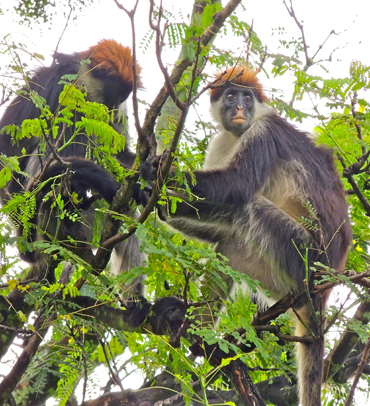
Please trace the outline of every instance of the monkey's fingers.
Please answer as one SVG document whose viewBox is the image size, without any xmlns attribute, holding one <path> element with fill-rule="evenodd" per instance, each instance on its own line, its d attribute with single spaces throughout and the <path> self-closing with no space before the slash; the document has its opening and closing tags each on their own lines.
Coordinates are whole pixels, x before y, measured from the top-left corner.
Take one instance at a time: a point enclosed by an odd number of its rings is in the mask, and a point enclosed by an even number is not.
<svg viewBox="0 0 370 406">
<path fill-rule="evenodd" d="M 157 298 L 154 304 L 151 309 L 151 314 L 148 319 L 148 320 L 152 326 L 154 333 L 162 335 L 169 331 L 173 334 L 177 334 L 184 320 L 186 312 L 186 307 L 183 301 L 173 296 L 169 297 Z"/>
<path fill-rule="evenodd" d="M 137 183 L 134 188 L 133 195 L 133 199 L 135 200 L 136 204 L 145 207 L 148 203 L 152 193 L 152 188 L 149 184 L 142 189 L 140 184 L 138 183 Z"/>
</svg>

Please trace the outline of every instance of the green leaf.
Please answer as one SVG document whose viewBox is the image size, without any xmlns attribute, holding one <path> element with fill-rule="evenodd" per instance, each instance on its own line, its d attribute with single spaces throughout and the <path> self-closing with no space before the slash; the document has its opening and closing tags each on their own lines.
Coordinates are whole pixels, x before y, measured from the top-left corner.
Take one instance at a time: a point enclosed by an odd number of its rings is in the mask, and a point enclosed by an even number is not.
<svg viewBox="0 0 370 406">
<path fill-rule="evenodd" d="M 27 321 L 27 317 L 22 311 L 18 311 L 17 313 L 22 322 L 26 323 L 25 322 Z"/>
<path fill-rule="evenodd" d="M 195 58 L 197 45 L 194 41 L 188 41 L 183 44 L 182 51 L 183 57 L 191 62 Z"/>
<path fill-rule="evenodd" d="M 206 28 L 207 27 L 213 22 L 213 18 L 214 14 L 222 9 L 222 7 L 221 3 L 216 3 L 212 4 L 210 3 L 205 6 L 205 7 L 202 14 L 202 26 Z"/>
</svg>

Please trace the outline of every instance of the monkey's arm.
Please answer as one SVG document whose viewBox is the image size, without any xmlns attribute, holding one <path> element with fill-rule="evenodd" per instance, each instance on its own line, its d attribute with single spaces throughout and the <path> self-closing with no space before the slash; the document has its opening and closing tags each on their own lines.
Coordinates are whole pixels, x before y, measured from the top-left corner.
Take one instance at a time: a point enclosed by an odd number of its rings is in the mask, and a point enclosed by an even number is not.
<svg viewBox="0 0 370 406">
<path fill-rule="evenodd" d="M 223 218 L 227 219 L 234 213 L 237 208 L 248 204 L 255 193 L 261 190 L 267 180 L 275 169 L 279 161 L 279 157 L 274 137 L 264 134 L 254 134 L 255 131 L 250 131 L 245 136 L 245 140 L 241 142 L 239 150 L 235 155 L 227 168 L 211 170 L 199 170 L 194 172 L 196 180 L 196 184 L 192 186 L 190 174 L 185 173 L 186 180 L 190 186 L 192 194 L 203 200 L 197 200 L 193 199 L 190 203 L 185 193 L 180 196 L 184 198 L 184 202 L 178 205 L 175 216 L 183 216 L 196 218 L 203 214 L 208 220 L 213 218 L 217 221 Z M 170 181 L 169 187 L 185 189 L 183 185 Z"/>
<path fill-rule="evenodd" d="M 71 171 L 70 180 L 72 191 L 78 191 L 82 190 L 86 191 L 91 189 L 95 191 L 109 203 L 111 203 L 120 186 L 114 179 L 111 174 L 102 167 L 87 159 L 76 157 L 70 157 L 68 158 L 64 158 L 65 162 L 71 162 L 70 173 Z M 66 167 L 55 161 L 48 169 L 44 175 L 45 179 L 53 178 L 62 174 L 66 171 Z"/>
<path fill-rule="evenodd" d="M 129 148 L 125 148 L 125 150 L 116 155 L 116 157 L 119 161 L 122 166 L 126 169 L 130 169 L 132 167 L 134 163 L 136 158 L 136 154 L 128 149 Z"/>
</svg>

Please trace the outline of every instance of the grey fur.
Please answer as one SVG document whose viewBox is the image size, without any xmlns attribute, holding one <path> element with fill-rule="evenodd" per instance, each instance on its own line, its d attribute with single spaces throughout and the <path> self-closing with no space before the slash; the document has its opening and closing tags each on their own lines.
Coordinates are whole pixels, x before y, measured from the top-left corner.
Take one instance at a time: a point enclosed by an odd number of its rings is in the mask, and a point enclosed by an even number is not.
<svg viewBox="0 0 370 406">
<path fill-rule="evenodd" d="M 307 246 L 309 279 L 311 274 L 310 267 L 316 260 L 338 270 L 343 270 L 352 240 L 344 191 L 334 165 L 331 151 L 314 145 L 310 136 L 298 130 L 279 117 L 276 112 L 253 97 L 253 103 L 248 99 L 243 109 L 243 97 L 254 92 L 228 87 L 220 98 L 212 104 L 212 113 L 219 126 L 219 132 L 209 144 L 203 170 L 194 171 L 197 183 L 191 187 L 192 194 L 202 198 L 188 203 L 179 204 L 176 212 L 166 219 L 166 213 L 162 212 L 162 216 L 170 226 L 187 235 L 215 244 L 215 250 L 227 257 L 232 268 L 260 281 L 263 289 L 268 290 L 272 297 L 267 297 L 261 289 L 258 295 L 259 303 L 271 305 L 290 292 L 299 292 L 303 289 L 306 276 L 305 265 L 301 255 L 305 255 Z M 297 344 L 297 352 L 300 401 L 302 406 L 319 406 L 321 402 L 322 362 L 325 342 L 321 339 L 312 344 Z M 323 332 L 323 324 L 316 325 L 309 305 L 305 304 L 298 311 L 312 333 L 319 337 Z M 315 311 L 319 312 L 325 309 L 327 298 L 326 294 L 312 296 Z M 296 335 L 310 334 L 297 320 Z M 317 226 L 309 230 L 301 220 L 302 216 Z M 241 118 L 242 107 L 246 120 Z M 186 201 L 186 195 L 181 192 L 181 197 Z M 231 291 L 233 282 L 228 280 Z M 178 188 L 182 185 L 169 183 Z M 190 185 L 192 180 L 187 176 Z"/>
</svg>

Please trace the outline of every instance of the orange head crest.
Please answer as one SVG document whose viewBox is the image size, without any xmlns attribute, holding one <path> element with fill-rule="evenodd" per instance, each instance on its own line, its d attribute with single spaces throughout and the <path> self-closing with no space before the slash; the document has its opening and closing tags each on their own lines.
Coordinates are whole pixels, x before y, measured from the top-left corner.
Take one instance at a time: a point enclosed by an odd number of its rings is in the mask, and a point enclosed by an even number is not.
<svg viewBox="0 0 370 406">
<path fill-rule="evenodd" d="M 103 39 L 95 46 L 90 47 L 87 51 L 81 53 L 82 59 L 87 59 L 88 57 L 91 61 L 91 68 L 97 67 L 106 70 L 108 74 L 116 76 L 124 82 L 127 86 L 132 88 L 134 79 L 133 66 L 133 58 L 131 54 L 131 49 L 122 45 L 113 39 Z M 137 63 L 136 67 L 137 77 L 137 84 L 139 88 L 142 88 L 142 84 L 140 76 L 141 68 Z"/>
<path fill-rule="evenodd" d="M 257 77 L 257 72 L 250 70 L 246 67 L 238 65 L 229 68 L 225 71 L 220 72 L 215 75 L 216 85 L 225 83 L 225 86 L 218 87 L 211 90 L 211 102 L 217 101 L 221 96 L 225 88 L 233 85 L 245 87 L 253 89 L 253 90 L 258 101 L 262 103 L 268 101 L 268 99 L 262 90 L 262 86 L 260 82 Z"/>
</svg>

